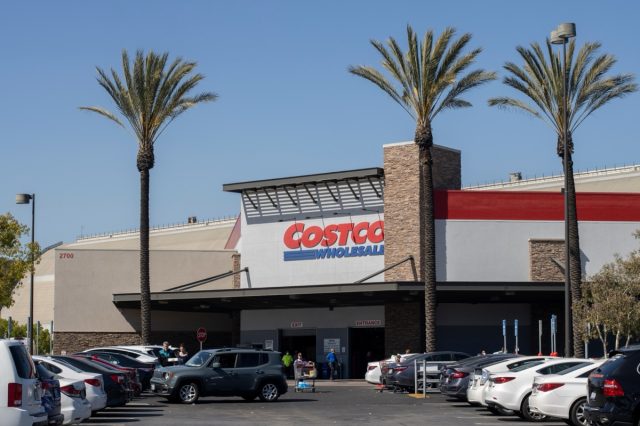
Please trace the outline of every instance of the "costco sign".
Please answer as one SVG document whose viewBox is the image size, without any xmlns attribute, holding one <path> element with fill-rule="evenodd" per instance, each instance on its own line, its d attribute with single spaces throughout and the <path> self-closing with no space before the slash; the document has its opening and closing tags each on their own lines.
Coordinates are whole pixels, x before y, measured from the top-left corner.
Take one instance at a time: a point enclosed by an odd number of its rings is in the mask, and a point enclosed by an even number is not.
<svg viewBox="0 0 640 426">
<path fill-rule="evenodd" d="M 330 224 L 325 226 L 306 226 L 302 223 L 294 223 L 284 231 L 283 242 L 289 250 L 284 252 L 284 261 L 313 260 L 384 255 L 384 222 L 380 220 L 372 222 L 365 221 L 357 223 Z"/>
</svg>

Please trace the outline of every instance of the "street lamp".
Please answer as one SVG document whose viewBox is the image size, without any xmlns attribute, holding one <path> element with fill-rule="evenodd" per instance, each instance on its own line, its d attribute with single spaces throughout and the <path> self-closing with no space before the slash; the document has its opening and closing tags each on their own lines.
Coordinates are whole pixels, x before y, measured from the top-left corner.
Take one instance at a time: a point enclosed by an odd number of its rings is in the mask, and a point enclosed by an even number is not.
<svg viewBox="0 0 640 426">
<path fill-rule="evenodd" d="M 33 330 L 32 332 L 33 317 L 34 281 L 34 267 L 35 261 L 33 249 L 35 244 L 34 234 L 35 236 L 35 194 L 16 194 L 16 204 L 29 204 L 31 201 L 32 209 L 31 243 L 31 260 L 30 279 L 29 302 L 29 317 L 27 327 L 27 335 L 29 342 L 29 350 L 30 354 L 33 354 Z"/>
<path fill-rule="evenodd" d="M 572 329 L 571 325 L 570 286 L 570 260 L 569 237 L 568 192 L 568 110 L 568 98 L 567 94 L 568 76 L 566 50 L 567 40 L 576 36 L 576 27 L 574 23 L 564 23 L 559 25 L 555 30 L 551 31 L 550 40 L 551 44 L 562 44 L 563 48 L 563 122 L 562 129 L 563 151 L 564 183 L 564 215 L 565 237 L 565 287 L 564 291 L 565 305 L 565 356 L 569 357 L 571 354 L 571 343 Z"/>
</svg>

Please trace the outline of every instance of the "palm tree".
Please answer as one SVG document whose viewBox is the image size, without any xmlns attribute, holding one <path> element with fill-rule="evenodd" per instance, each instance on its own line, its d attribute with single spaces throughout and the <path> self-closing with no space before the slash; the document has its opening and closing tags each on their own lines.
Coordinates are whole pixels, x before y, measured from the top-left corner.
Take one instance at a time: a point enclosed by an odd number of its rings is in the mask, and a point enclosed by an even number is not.
<svg viewBox="0 0 640 426">
<path fill-rule="evenodd" d="M 138 142 L 138 149 L 136 163 L 140 176 L 140 280 L 141 302 L 141 342 L 149 345 L 151 329 L 149 260 L 149 196 L 150 170 L 154 165 L 154 143 L 170 123 L 181 114 L 197 104 L 216 100 L 217 94 L 207 92 L 191 96 L 192 91 L 205 76 L 193 73 L 196 62 L 185 62 L 179 57 L 167 66 L 168 54 L 158 55 L 151 51 L 145 56 L 143 51 L 136 51 L 135 59 L 131 65 L 126 49 L 122 51 L 122 78 L 113 68 L 109 74 L 97 66 L 97 81 L 106 91 L 112 99 L 121 115 L 129 124 Z M 95 112 L 111 120 L 124 128 L 123 121 L 111 112 L 101 107 L 89 106 L 81 109 Z"/>
<path fill-rule="evenodd" d="M 582 279 L 575 188 L 572 157 L 574 150 L 572 135 L 580 124 L 595 111 L 614 99 L 620 98 L 637 90 L 637 85 L 633 82 L 634 78 L 631 74 L 623 74 L 612 76 L 605 76 L 616 62 L 615 56 L 607 54 L 597 55 L 597 50 L 602 46 L 598 42 L 584 44 L 575 56 L 575 43 L 572 39 L 568 46 L 566 62 L 568 80 L 567 89 L 567 157 L 566 165 L 568 206 L 567 210 L 569 234 L 569 254 L 571 306 L 577 305 L 581 298 L 581 283 Z M 565 76 L 561 54 L 553 51 L 550 41 L 546 39 L 546 53 L 537 43 L 533 43 L 529 49 L 519 46 L 517 50 L 524 62 L 524 66 L 520 67 L 512 62 L 507 62 L 503 67 L 511 74 L 504 78 L 503 83 L 513 88 L 533 102 L 532 104 L 511 97 L 500 97 L 489 100 L 489 105 L 524 111 L 546 122 L 557 134 L 557 154 L 564 163 L 564 148 L 563 143 L 564 115 L 563 111 L 564 99 L 563 89 Z M 573 336 L 573 345 L 576 356 L 584 356 L 579 323 L 576 319 L 577 312 L 572 310 Z"/>
<path fill-rule="evenodd" d="M 420 279 L 425 283 L 425 315 L 426 351 L 433 351 L 436 347 L 436 269 L 435 244 L 434 192 L 432 170 L 432 150 L 433 143 L 432 122 L 439 113 L 449 109 L 470 107 L 471 103 L 459 97 L 464 93 L 473 88 L 496 78 L 495 73 L 482 70 L 475 70 L 462 75 L 482 50 L 478 48 L 467 53 L 462 52 L 472 37 L 467 33 L 454 40 L 455 29 L 447 27 L 435 41 L 432 29 L 426 32 L 420 45 L 411 26 L 407 26 L 408 51 L 405 55 L 394 38 L 389 38 L 386 47 L 380 41 L 370 40 L 373 46 L 382 57 L 382 66 L 398 84 L 397 88 L 379 71 L 369 66 L 350 66 L 349 71 L 372 82 L 385 92 L 405 110 L 416 122 L 414 142 L 418 145 L 420 178 L 419 182 L 420 240 Z"/>
</svg>

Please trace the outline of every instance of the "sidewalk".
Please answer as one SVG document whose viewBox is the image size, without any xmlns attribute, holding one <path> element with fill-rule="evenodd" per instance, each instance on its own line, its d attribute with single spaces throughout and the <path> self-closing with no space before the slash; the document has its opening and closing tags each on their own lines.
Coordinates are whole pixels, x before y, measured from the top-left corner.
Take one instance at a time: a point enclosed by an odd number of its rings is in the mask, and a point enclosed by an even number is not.
<svg viewBox="0 0 640 426">
<path fill-rule="evenodd" d="M 371 387 L 373 390 L 376 386 L 367 382 L 363 379 L 337 379 L 333 381 L 326 379 L 315 379 L 315 387 Z M 287 382 L 290 387 L 295 387 L 295 380 L 288 379 Z M 306 380 L 309 381 L 309 379 Z"/>
</svg>

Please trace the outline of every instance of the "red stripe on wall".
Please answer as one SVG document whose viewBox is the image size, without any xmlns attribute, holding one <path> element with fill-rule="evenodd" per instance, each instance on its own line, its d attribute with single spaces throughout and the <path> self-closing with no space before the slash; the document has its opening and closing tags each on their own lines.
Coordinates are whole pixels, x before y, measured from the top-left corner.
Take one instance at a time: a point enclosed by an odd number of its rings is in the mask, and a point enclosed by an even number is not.
<svg viewBox="0 0 640 426">
<path fill-rule="evenodd" d="M 224 249 L 236 249 L 237 244 L 241 236 L 241 220 L 240 215 L 237 219 L 225 245 Z"/>
<path fill-rule="evenodd" d="M 564 220 L 564 197 L 562 193 L 541 192 L 481 191 L 435 191 L 435 213 L 436 219 L 464 220 L 539 220 L 560 221 Z M 578 221 L 617 221 L 640 222 L 640 193 L 577 193 Z"/>
</svg>

